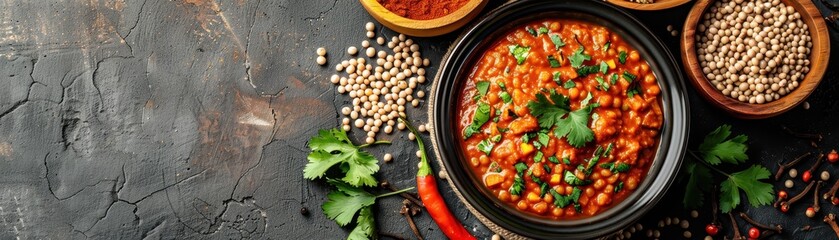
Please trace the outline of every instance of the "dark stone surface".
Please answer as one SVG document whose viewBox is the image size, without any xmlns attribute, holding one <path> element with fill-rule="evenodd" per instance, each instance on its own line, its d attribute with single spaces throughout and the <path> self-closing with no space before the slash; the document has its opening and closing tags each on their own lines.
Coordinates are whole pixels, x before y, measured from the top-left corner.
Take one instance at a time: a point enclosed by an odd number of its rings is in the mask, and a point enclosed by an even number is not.
<svg viewBox="0 0 839 240">
<path fill-rule="evenodd" d="M 346 58 L 345 47 L 365 41 L 363 24 L 373 20 L 356 1 L 264 1 L 160 0 L 36 1 L 0 0 L 0 167 L 0 239 L 159 238 L 274 239 L 342 239 L 349 232 L 324 217 L 320 208 L 330 188 L 322 181 L 307 181 L 302 178 L 307 139 L 319 129 L 339 126 L 338 109 L 349 104 L 348 97 L 337 95 L 328 78 L 335 70 L 315 64 L 315 49 L 322 46 L 329 50 L 330 65 Z M 833 61 L 822 84 L 809 100 L 812 109 L 797 108 L 777 118 L 754 121 L 735 120 L 709 105 L 690 90 L 692 114 L 692 147 L 698 144 L 706 133 L 722 123 L 732 123 L 737 132 L 750 134 L 750 157 L 774 170 L 775 162 L 789 159 L 805 151 L 826 151 L 838 144 L 832 133 L 838 119 L 837 64 Z M 395 163 L 383 164 L 379 177 L 401 188 L 415 185 L 415 148 L 404 132 L 380 138 L 394 140 L 394 145 L 371 148 L 375 156 L 393 152 Z M 787 216 L 769 207 L 741 207 L 759 220 L 782 223 L 788 231 L 782 238 L 832 238 L 833 232 L 818 220 L 803 217 L 805 204 L 797 204 Z M 666 24 L 681 25 L 688 6 L 661 12 L 634 12 L 676 52 L 678 40 L 665 32 Z M 379 231 L 411 237 L 410 230 L 398 212 L 401 198 L 385 198 L 375 208 Z M 681 205 L 681 187 L 677 183 L 666 200 L 642 221 L 649 228 L 662 216 L 687 216 Z M 492 234 L 465 209 L 444 182 L 440 187 L 454 213 L 478 236 L 485 239 Z M 431 61 L 437 63 L 457 33 L 435 38 L 415 38 Z M 804 141 L 794 139 L 778 130 L 781 124 L 803 131 L 826 133 L 817 150 Z M 444 238 L 426 213 L 415 218 L 424 236 L 430 239 Z M 701 237 L 708 213 L 690 225 L 695 237 Z M 416 121 L 425 121 L 425 103 L 407 113 Z M 674 228 L 663 230 L 664 239 L 679 237 L 682 231 Z M 806 223 L 818 228 L 810 232 L 792 231 Z M 385 29 L 376 32 L 389 38 L 396 33 Z M 839 177 L 834 165 L 821 167 Z M 826 205 L 822 213 L 835 212 L 839 209 Z M 307 217 L 299 213 L 305 206 L 310 212 Z M 361 132 L 356 130 L 354 139 L 361 141 Z M 427 69 L 432 76 L 436 69 L 434 65 Z M 799 183 L 792 192 L 804 188 Z"/>
</svg>

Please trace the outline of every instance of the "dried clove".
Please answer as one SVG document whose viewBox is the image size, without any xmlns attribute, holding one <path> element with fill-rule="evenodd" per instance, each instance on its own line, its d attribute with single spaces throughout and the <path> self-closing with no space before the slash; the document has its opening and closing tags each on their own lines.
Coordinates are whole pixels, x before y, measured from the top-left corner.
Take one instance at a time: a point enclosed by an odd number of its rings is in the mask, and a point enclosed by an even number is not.
<svg viewBox="0 0 839 240">
<path fill-rule="evenodd" d="M 813 201 L 814 201 L 813 207 L 815 212 L 819 212 L 820 208 L 819 202 L 820 202 L 818 198 L 819 194 L 819 190 L 821 186 L 823 183 L 823 181 L 817 181 L 814 191 Z"/>
<path fill-rule="evenodd" d="M 836 219 L 835 215 L 833 213 L 829 213 L 828 215 L 824 217 L 823 221 L 826 223 L 828 223 L 837 236 L 838 238 L 839 236 L 839 226 L 837 226 Z"/>
<path fill-rule="evenodd" d="M 733 232 L 734 230 L 734 235 L 733 240 L 742 240 L 746 239 L 741 233 L 739 229 L 739 227 L 732 214 L 729 211 L 728 215 L 730 219 L 732 226 Z"/>
<path fill-rule="evenodd" d="M 807 157 L 811 155 L 811 153 L 810 152 L 806 152 L 793 160 L 787 163 L 783 164 L 778 163 L 779 167 L 779 168 L 775 175 L 775 181 L 780 180 L 781 177 L 787 169 L 791 168 Z"/>
<path fill-rule="evenodd" d="M 766 230 L 762 231 L 758 239 L 766 239 L 778 233 L 772 230 Z"/>
<path fill-rule="evenodd" d="M 810 140 L 814 142 L 820 142 L 823 138 L 824 137 L 820 134 L 816 133 L 803 133 L 794 131 L 790 129 L 785 126 L 782 126 L 782 129 L 788 134 L 795 137 Z"/>
<path fill-rule="evenodd" d="M 810 182 L 804 190 L 787 201 L 782 201 L 780 204 L 780 210 L 783 212 L 787 212 L 789 209 L 790 205 L 796 202 L 805 196 L 812 188 L 815 183 L 816 182 Z"/>
<path fill-rule="evenodd" d="M 839 198 L 836 197 L 835 194 L 839 189 L 839 180 L 837 180 L 828 192 L 827 192 L 823 195 L 823 199 L 830 199 L 832 204 L 835 205 L 839 205 Z"/>
<path fill-rule="evenodd" d="M 423 238 L 418 230 L 418 229 L 409 212 L 410 211 L 408 205 L 404 204 L 403 205 L 399 213 L 405 217 L 410 227 L 414 234 L 419 240 L 423 240 Z"/>
<path fill-rule="evenodd" d="M 409 208 L 409 214 L 410 212 L 411 216 L 416 216 L 420 211 L 421 213 L 421 208 L 422 207 L 418 206 L 411 201 L 407 199 L 403 199 L 403 204 L 408 206 Z"/>
<path fill-rule="evenodd" d="M 817 168 L 821 165 L 824 159 L 825 154 L 820 153 L 815 163 L 807 170 L 803 173 L 802 174 L 802 180 L 805 182 L 810 182 L 810 181 L 812 177 L 812 173 L 815 172 Z"/>
<path fill-rule="evenodd" d="M 754 220 L 744 212 L 740 212 L 739 215 L 741 218 L 753 226 L 764 230 L 768 230 L 773 231 L 777 233 L 781 233 L 783 229 L 781 225 L 777 224 L 773 225 L 775 227 L 764 224 L 758 222 Z"/>
</svg>

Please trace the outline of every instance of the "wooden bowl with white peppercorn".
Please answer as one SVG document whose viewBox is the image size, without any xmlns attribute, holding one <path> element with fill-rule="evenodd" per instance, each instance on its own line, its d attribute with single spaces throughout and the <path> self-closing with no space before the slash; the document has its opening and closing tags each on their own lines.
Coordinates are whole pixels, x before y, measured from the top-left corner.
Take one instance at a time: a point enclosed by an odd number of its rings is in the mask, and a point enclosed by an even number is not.
<svg viewBox="0 0 839 240">
<path fill-rule="evenodd" d="M 735 117 L 745 119 L 762 119 L 778 115 L 791 109 L 803 102 L 819 84 L 825 72 L 830 53 L 829 36 L 825 23 L 818 9 L 808 0 L 699 0 L 691 10 L 685 22 L 681 39 L 682 61 L 693 86 L 707 100 Z"/>
<path fill-rule="evenodd" d="M 689 2 L 692 0 L 605 0 L 612 4 L 620 6 L 625 8 L 637 10 L 650 11 L 660 10 L 672 8 Z"/>
</svg>

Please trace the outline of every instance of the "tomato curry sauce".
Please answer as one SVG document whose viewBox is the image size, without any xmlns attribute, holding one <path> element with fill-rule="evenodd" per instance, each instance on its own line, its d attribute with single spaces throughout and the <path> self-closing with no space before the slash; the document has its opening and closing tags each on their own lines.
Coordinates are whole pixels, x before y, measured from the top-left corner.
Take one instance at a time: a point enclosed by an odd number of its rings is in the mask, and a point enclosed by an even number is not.
<svg viewBox="0 0 839 240">
<path fill-rule="evenodd" d="M 639 187 L 653 161 L 663 120 L 657 81 L 647 62 L 619 36 L 605 27 L 577 20 L 561 19 L 534 21 L 517 27 L 491 44 L 473 67 L 460 95 L 458 110 L 458 136 L 469 165 L 482 184 L 500 201 L 520 211 L 552 219 L 577 219 L 593 216 L 619 203 Z"/>
</svg>

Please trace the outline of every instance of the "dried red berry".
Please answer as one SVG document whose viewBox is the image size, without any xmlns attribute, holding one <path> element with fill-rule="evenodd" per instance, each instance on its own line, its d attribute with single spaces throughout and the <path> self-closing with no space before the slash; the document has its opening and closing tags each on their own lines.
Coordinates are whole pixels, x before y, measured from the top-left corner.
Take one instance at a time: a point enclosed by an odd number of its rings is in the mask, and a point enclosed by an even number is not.
<svg viewBox="0 0 839 240">
<path fill-rule="evenodd" d="M 719 231 L 719 227 L 716 225 L 712 223 L 706 225 L 705 230 L 708 235 L 713 236 L 717 235 Z"/>
<path fill-rule="evenodd" d="M 760 237 L 760 230 L 755 227 L 751 227 L 748 231 L 748 234 L 749 238 L 756 239 Z"/>
<path fill-rule="evenodd" d="M 827 160 L 831 163 L 837 163 L 835 162 L 839 161 L 839 154 L 834 148 L 827 156 Z"/>
<path fill-rule="evenodd" d="M 781 189 L 778 193 L 778 199 L 785 200 L 783 199 L 787 199 L 788 195 L 788 193 L 786 191 L 782 190 Z"/>
<path fill-rule="evenodd" d="M 816 213 L 814 208 L 812 207 L 808 207 L 805 212 L 805 214 L 808 218 L 812 218 L 814 217 Z"/>
<path fill-rule="evenodd" d="M 811 180 L 812 176 L 812 174 L 810 170 L 805 171 L 802 175 L 802 180 L 805 182 L 809 182 Z"/>
</svg>

